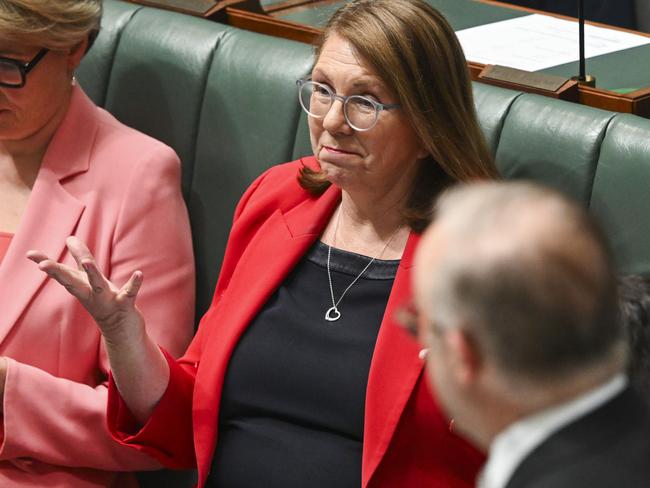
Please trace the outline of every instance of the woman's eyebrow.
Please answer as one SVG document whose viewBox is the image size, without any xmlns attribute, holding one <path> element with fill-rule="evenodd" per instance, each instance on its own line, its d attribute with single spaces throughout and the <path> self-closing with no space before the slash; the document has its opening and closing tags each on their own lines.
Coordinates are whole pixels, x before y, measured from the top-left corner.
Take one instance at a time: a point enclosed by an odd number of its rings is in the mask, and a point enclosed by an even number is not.
<svg viewBox="0 0 650 488">
<path fill-rule="evenodd" d="M 359 89 L 364 88 L 366 89 L 371 88 L 381 90 L 386 90 L 382 82 L 374 78 L 361 78 L 361 79 L 354 81 L 352 85 L 355 89 Z"/>
<path fill-rule="evenodd" d="M 380 91 L 385 91 L 385 87 L 383 83 L 375 77 L 367 75 L 362 75 L 359 79 L 352 81 L 351 87 L 356 90 L 370 89 L 374 89 Z M 321 78 L 325 84 L 333 85 L 330 78 L 325 71 L 319 68 L 315 68 L 312 73 L 312 78 L 316 77 Z"/>
<path fill-rule="evenodd" d="M 374 86 L 376 84 L 364 81 L 357 81 L 352 84 L 352 86 L 355 88 L 366 88 Z"/>
<path fill-rule="evenodd" d="M 330 79 L 328 75 L 324 72 L 320 70 L 315 70 L 312 74 L 312 79 L 317 78 L 319 78 L 319 81 L 330 86 L 333 84 Z"/>
</svg>

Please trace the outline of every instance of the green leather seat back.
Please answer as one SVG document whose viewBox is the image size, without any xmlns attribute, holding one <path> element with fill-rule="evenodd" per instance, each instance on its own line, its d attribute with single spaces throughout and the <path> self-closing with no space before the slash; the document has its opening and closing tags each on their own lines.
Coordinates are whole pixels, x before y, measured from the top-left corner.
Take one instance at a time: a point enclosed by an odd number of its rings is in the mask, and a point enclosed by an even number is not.
<svg viewBox="0 0 650 488">
<path fill-rule="evenodd" d="M 103 13 L 100 32 L 92 48 L 86 56 L 75 74 L 81 85 L 92 100 L 99 106 L 104 106 L 107 92 L 111 69 L 115 60 L 116 50 L 121 32 L 135 14 L 141 7 L 133 4 L 120 1 L 108 1 L 103 3 Z"/>
<path fill-rule="evenodd" d="M 517 91 L 507 90 L 486 84 L 473 82 L 472 85 L 474 102 L 476 109 L 477 117 L 486 140 L 493 156 L 495 155 L 505 120 L 513 103 L 522 93 Z"/>
<path fill-rule="evenodd" d="M 311 147 L 308 123 L 308 116 L 301 110 L 300 119 L 295 137 L 293 152 L 293 159 L 297 159 L 301 157 L 314 155 Z"/>
<path fill-rule="evenodd" d="M 599 160 L 593 186 L 590 208 L 604 226 L 621 271 L 628 273 L 641 273 L 650 274 L 650 218 L 648 214 L 650 198 L 650 121 L 636 116 L 620 114 L 616 116 L 609 127 L 601 147 Z"/>
<path fill-rule="evenodd" d="M 548 185 L 566 193 L 581 202 L 588 204 L 600 149 L 600 144 L 604 137 L 607 126 L 616 114 L 580 105 L 530 94 L 526 94 L 517 98 L 513 103 L 503 125 L 496 155 L 496 163 L 502 175 L 508 179 L 527 179 Z"/>
<path fill-rule="evenodd" d="M 175 149 L 183 164 L 182 178 L 183 194 L 188 198 L 195 161 L 196 141 L 207 76 L 214 50 L 224 34 L 233 28 L 201 19 L 149 8 L 141 8 L 122 31 L 118 45 L 109 81 L 105 107 L 122 122 L 166 143 Z"/>
<path fill-rule="evenodd" d="M 197 311 L 202 312 L 209 305 L 218 274 L 236 203 L 247 186 L 267 168 L 293 159 L 294 140 L 301 111 L 295 81 L 309 72 L 312 61 L 312 51 L 309 45 L 234 29 L 224 36 L 216 49 L 207 78 L 196 140 L 196 166 L 188 202 L 192 221 L 197 267 Z"/>
</svg>

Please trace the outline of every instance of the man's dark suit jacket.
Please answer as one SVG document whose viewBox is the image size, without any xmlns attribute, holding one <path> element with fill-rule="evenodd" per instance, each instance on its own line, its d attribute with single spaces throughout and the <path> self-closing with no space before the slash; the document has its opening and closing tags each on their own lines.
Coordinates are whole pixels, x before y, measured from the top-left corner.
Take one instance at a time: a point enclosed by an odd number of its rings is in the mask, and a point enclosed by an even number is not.
<svg viewBox="0 0 650 488">
<path fill-rule="evenodd" d="M 563 428 L 535 449 L 516 469 L 506 488 L 650 488 L 650 409 L 641 397 L 628 388 L 601 407 Z"/>
</svg>

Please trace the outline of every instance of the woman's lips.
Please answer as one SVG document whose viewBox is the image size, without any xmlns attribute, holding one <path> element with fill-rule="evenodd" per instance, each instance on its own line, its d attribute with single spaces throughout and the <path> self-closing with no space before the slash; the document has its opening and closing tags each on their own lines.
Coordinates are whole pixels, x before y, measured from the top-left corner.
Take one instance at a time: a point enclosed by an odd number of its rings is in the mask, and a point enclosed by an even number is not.
<svg viewBox="0 0 650 488">
<path fill-rule="evenodd" d="M 339 148 L 336 148 L 324 145 L 323 148 L 324 149 L 329 152 L 334 154 L 351 155 L 357 155 L 357 153 L 349 151 L 344 150 Z"/>
</svg>

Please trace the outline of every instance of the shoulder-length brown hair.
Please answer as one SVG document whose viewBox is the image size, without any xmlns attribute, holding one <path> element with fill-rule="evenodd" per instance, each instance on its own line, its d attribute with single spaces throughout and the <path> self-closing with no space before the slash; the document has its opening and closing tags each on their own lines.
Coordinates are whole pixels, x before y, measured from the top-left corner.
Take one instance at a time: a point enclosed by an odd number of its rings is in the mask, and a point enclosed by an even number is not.
<svg viewBox="0 0 650 488">
<path fill-rule="evenodd" d="M 319 57 L 321 49 L 329 37 L 335 34 L 347 40 L 363 60 L 371 66 L 396 97 L 430 156 L 422 161 L 406 204 L 405 220 L 414 231 L 421 231 L 432 219 L 432 203 L 439 192 L 454 182 L 463 182 L 495 178 L 497 172 L 476 118 L 468 69 L 461 47 L 451 27 L 440 13 L 422 0 L 356 0 L 345 5 L 332 16 L 315 45 L 315 59 Z M 299 176 L 300 185 L 315 194 L 321 194 L 330 184 L 321 173 L 304 167 Z"/>
</svg>

